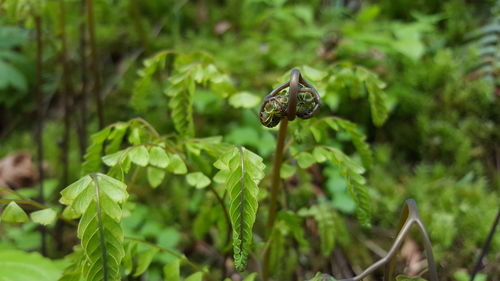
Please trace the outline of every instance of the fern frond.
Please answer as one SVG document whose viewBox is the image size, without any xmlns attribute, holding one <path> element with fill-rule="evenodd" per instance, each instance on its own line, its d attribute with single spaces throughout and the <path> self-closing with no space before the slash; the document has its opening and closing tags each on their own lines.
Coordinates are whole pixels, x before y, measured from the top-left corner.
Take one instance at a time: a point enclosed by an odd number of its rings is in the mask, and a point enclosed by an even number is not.
<svg viewBox="0 0 500 281">
<path fill-rule="evenodd" d="M 82 174 L 87 174 L 99 171 L 101 166 L 101 158 L 103 150 L 104 144 L 111 130 L 111 127 L 107 127 L 96 133 L 91 136 L 91 142 L 84 156 L 84 161 L 82 164 Z"/>
<path fill-rule="evenodd" d="M 194 136 L 194 125 L 192 113 L 193 100 L 193 96 L 195 89 L 195 83 L 192 77 L 187 76 L 182 80 L 179 81 L 179 84 L 175 84 L 171 87 L 166 90 L 165 94 L 170 97 L 169 103 L 168 104 L 171 111 L 171 115 L 176 131 L 182 136 L 189 138 Z"/>
<path fill-rule="evenodd" d="M 370 226 L 371 215 L 370 200 L 368 191 L 365 185 L 366 181 L 363 174 L 365 170 L 362 166 L 350 158 L 341 151 L 333 147 L 319 146 L 314 149 L 313 153 L 318 162 L 324 161 L 327 158 L 340 169 L 341 173 L 345 180 L 349 191 L 356 204 L 356 212 L 358 219 L 363 226 Z"/>
<path fill-rule="evenodd" d="M 213 165 L 220 170 L 216 176 L 224 182 L 230 196 L 230 206 L 229 210 L 233 231 L 233 245 L 235 265 L 238 271 L 243 271 L 246 267 L 248 257 L 252 243 L 252 230 L 256 217 L 258 205 L 257 195 L 259 191 L 258 185 L 264 174 L 264 165 L 261 157 L 242 147 L 238 147 L 230 150 L 219 158 Z"/>
<path fill-rule="evenodd" d="M 110 177 L 103 174 L 91 174 L 82 178 L 61 191 L 61 203 L 67 205 L 67 209 L 76 217 L 82 216 L 78 226 L 77 236 L 81 239 L 81 243 L 85 256 L 85 261 L 83 267 L 83 275 L 87 281 L 93 281 L 102 280 L 107 281 L 116 280 L 120 280 L 120 274 L 119 270 L 121 261 L 124 256 L 123 239 L 123 232 L 120 223 L 122 213 L 121 205 L 127 199 L 128 195 L 125 184 Z"/>
</svg>

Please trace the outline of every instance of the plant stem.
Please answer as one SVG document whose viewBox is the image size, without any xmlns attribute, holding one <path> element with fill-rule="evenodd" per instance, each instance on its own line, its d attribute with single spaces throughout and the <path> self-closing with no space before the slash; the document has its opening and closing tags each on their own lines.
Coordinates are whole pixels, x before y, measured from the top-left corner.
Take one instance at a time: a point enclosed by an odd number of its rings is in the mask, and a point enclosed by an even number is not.
<svg viewBox="0 0 500 281">
<path fill-rule="evenodd" d="M 285 118 L 281 120 L 280 124 L 278 137 L 276 151 L 273 164 L 272 179 L 271 192 L 270 205 L 268 217 L 267 228 L 269 234 L 271 233 L 274 223 L 276 215 L 277 207 L 277 198 L 279 190 L 280 182 L 280 172 L 284 150 L 287 131 L 288 123 L 288 119 Z"/>
<path fill-rule="evenodd" d="M 492 226 L 489 234 L 485 243 L 477 260 L 470 278 L 470 281 L 474 281 L 475 277 L 477 274 L 481 269 L 482 265 L 482 261 L 484 257 L 487 253 L 488 251 L 497 227 L 500 221 L 500 207 L 499 209 L 496 218 Z"/>
<path fill-rule="evenodd" d="M 94 76 L 94 82 L 93 89 L 97 110 L 99 129 L 102 129 L 104 126 L 104 120 L 103 103 L 101 97 L 101 84 L 100 77 L 99 66 L 97 62 L 97 52 L 95 34 L 95 29 L 93 7 L 93 0 L 86 0 L 86 9 L 87 21 L 91 59 L 90 61 L 92 72 Z"/>
<path fill-rule="evenodd" d="M 86 46 L 86 27 L 84 17 L 85 19 L 85 0 L 80 0 L 80 11 L 82 19 L 79 28 L 80 34 L 80 40 L 79 44 L 81 72 L 81 88 L 78 101 L 77 103 L 80 110 L 80 124 L 81 125 L 77 126 L 78 130 L 80 151 L 80 157 L 83 161 L 87 145 L 87 102 L 88 82 L 87 69 Z"/>
<path fill-rule="evenodd" d="M 268 235 L 271 235 L 275 220 L 276 216 L 277 208 L 277 199 L 279 191 L 280 183 L 280 171 L 284 152 L 288 123 L 288 118 L 283 118 L 280 122 L 279 132 L 278 137 L 276 150 L 273 165 L 271 190 L 270 205 L 268 217 L 267 227 Z M 265 252 L 263 266 L 263 280 L 267 280 L 269 276 L 269 266 L 271 251 L 270 246 Z"/>
<path fill-rule="evenodd" d="M 59 16 L 61 48 L 61 59 L 63 71 L 62 75 L 63 85 L 62 92 L 61 90 L 64 110 L 64 118 L 63 116 L 64 127 L 62 147 L 61 156 L 61 162 L 63 166 L 63 173 L 61 182 L 61 186 L 67 186 L 68 180 L 69 165 L 68 161 L 69 147 L 70 115 L 69 117 L 70 111 L 71 88 L 69 79 L 70 71 L 68 61 L 67 45 L 65 25 L 65 7 L 64 0 L 59 0 L 59 9 L 60 7 Z"/>
<path fill-rule="evenodd" d="M 44 187 L 43 183 L 44 179 L 43 160 L 44 159 L 43 140 L 43 112 L 44 106 L 42 90 L 42 57 L 43 51 L 41 27 L 42 23 L 41 18 L 38 14 L 34 16 L 36 43 L 36 83 L 35 88 L 37 104 L 36 116 L 37 124 L 35 133 L 35 137 L 37 146 L 37 162 L 39 178 L 39 201 L 43 204 L 45 200 L 44 195 Z M 46 256 L 46 228 L 40 228 L 41 238 L 40 251 L 43 256 Z"/>
<path fill-rule="evenodd" d="M 213 187 L 214 186 L 210 185 L 208 187 L 210 190 L 215 196 L 223 210 L 226 221 L 228 225 L 228 229 L 227 238 L 229 242 L 230 240 L 232 231 L 231 227 L 232 228 L 230 217 L 227 209 L 224 203 L 224 201 Z"/>
</svg>

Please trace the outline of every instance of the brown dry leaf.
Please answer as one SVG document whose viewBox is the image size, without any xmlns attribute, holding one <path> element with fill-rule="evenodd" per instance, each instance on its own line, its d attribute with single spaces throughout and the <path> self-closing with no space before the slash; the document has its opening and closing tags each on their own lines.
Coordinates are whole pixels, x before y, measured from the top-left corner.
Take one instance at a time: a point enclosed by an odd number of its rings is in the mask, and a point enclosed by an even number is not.
<svg viewBox="0 0 500 281">
<path fill-rule="evenodd" d="M 6 156 L 0 160 L 0 186 L 5 186 L 14 189 L 31 186 L 35 185 L 39 180 L 39 174 L 37 169 L 32 159 L 32 155 L 26 152 L 17 152 Z"/>
</svg>

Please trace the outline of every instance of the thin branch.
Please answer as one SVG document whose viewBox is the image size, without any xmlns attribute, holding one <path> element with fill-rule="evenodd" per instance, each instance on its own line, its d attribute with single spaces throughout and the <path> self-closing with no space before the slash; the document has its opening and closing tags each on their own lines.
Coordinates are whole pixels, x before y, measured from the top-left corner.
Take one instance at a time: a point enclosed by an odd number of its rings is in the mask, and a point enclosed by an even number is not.
<svg viewBox="0 0 500 281">
<path fill-rule="evenodd" d="M 34 15 L 36 45 L 36 81 L 35 90 L 37 103 L 36 118 L 36 127 L 35 138 L 37 146 L 37 164 L 39 179 L 39 199 L 42 204 L 45 202 L 44 193 L 44 176 L 43 161 L 44 157 L 43 142 L 43 130 L 44 116 L 43 111 L 44 105 L 42 89 L 42 57 L 43 53 L 42 32 L 41 30 L 42 22 L 40 15 Z M 43 256 L 46 256 L 46 231 L 44 227 L 40 229 L 41 237 L 40 251 Z"/>
<path fill-rule="evenodd" d="M 104 126 L 104 121 L 103 102 L 101 96 L 101 88 L 100 67 L 99 69 L 97 50 L 96 43 L 95 28 L 94 13 L 93 4 L 93 0 L 86 0 L 86 10 L 88 31 L 89 37 L 89 41 L 91 57 L 90 63 L 93 75 L 94 81 L 93 89 L 96 106 L 97 110 L 99 129 L 102 129 Z"/>
<path fill-rule="evenodd" d="M 482 267 L 482 262 L 484 257 L 487 253 L 489 249 L 498 225 L 500 221 L 500 207 L 499 209 L 496 218 L 492 226 L 486 241 L 477 260 L 472 273 L 471 276 L 470 281 L 474 281 L 475 277 L 481 269 Z"/>
</svg>

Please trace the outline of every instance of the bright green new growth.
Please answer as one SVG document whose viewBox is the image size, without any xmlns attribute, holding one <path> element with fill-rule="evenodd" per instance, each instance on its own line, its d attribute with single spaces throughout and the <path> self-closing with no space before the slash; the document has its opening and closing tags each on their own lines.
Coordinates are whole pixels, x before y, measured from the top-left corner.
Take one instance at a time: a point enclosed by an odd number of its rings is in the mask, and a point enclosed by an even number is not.
<svg viewBox="0 0 500 281">
<path fill-rule="evenodd" d="M 85 256 L 85 260 L 82 271 L 86 281 L 116 280 L 120 280 L 120 274 L 119 270 L 121 261 L 124 256 L 123 241 L 123 232 L 120 223 L 122 214 L 121 205 L 127 199 L 128 195 L 125 184 L 110 177 L 99 173 L 85 176 L 69 186 L 62 191 L 60 202 L 66 206 L 65 214 L 72 217 L 81 217 L 78 227 L 77 235 L 81 239 L 81 243 Z"/>
<path fill-rule="evenodd" d="M 252 243 L 252 230 L 256 217 L 258 206 L 257 196 L 259 191 L 258 185 L 264 174 L 264 165 L 261 157 L 241 147 L 235 147 L 220 157 L 213 165 L 220 170 L 215 177 L 216 179 L 225 183 L 228 192 L 230 196 L 230 207 L 229 211 L 233 232 L 233 246 L 235 266 L 238 271 L 243 271 L 246 267 L 248 257 Z"/>
</svg>

